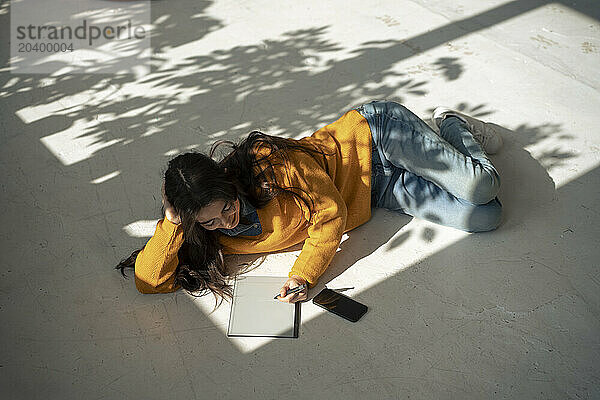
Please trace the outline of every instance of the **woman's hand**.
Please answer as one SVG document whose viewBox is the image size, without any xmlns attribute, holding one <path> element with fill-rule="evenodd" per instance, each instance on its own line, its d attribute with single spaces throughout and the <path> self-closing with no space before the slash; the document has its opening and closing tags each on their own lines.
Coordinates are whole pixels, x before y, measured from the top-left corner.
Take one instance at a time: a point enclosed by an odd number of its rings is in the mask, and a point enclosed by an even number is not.
<svg viewBox="0 0 600 400">
<path fill-rule="evenodd" d="M 294 303 L 298 301 L 302 301 L 307 299 L 308 295 L 308 282 L 303 278 L 297 275 L 293 275 L 284 284 L 280 291 L 280 295 L 278 298 L 279 301 L 290 303 Z M 307 285 L 306 289 L 299 292 L 286 295 L 287 291 L 303 284 Z"/>
<path fill-rule="evenodd" d="M 165 186 L 163 181 L 162 190 L 161 188 L 162 196 L 162 203 L 164 207 L 165 211 L 165 218 L 169 220 L 172 223 L 177 225 L 181 223 L 181 219 L 180 217 L 173 207 L 168 201 L 165 194 Z"/>
</svg>

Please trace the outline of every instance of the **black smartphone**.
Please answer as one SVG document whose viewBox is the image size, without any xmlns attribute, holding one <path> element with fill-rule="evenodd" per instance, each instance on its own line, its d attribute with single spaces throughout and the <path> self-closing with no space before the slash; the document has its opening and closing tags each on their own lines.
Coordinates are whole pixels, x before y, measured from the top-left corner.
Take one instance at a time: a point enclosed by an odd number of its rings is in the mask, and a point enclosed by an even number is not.
<svg viewBox="0 0 600 400">
<path fill-rule="evenodd" d="M 313 303 L 339 316 L 352 322 L 355 322 L 367 312 L 368 307 L 344 295 L 327 288 L 325 288 L 312 299 Z"/>
</svg>

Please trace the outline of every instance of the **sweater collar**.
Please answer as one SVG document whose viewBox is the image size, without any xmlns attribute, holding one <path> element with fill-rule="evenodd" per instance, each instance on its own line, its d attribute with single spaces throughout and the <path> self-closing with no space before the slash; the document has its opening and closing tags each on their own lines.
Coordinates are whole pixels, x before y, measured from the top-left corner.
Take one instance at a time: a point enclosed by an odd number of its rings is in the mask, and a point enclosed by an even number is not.
<svg viewBox="0 0 600 400">
<path fill-rule="evenodd" d="M 245 217 L 244 220 L 250 221 L 250 224 L 245 224 L 239 223 L 234 229 L 227 229 L 219 228 L 218 230 L 222 233 L 228 236 L 236 236 L 240 234 L 255 236 L 263 232 L 262 230 L 256 209 L 244 196 L 240 195 L 238 196 L 240 203 L 240 217 Z"/>
</svg>

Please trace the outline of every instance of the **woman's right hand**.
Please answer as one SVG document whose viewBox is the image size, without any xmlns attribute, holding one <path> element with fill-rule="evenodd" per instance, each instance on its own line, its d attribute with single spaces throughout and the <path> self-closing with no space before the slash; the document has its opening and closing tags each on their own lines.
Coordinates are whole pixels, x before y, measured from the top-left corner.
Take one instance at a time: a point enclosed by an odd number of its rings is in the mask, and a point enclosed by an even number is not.
<svg viewBox="0 0 600 400">
<path fill-rule="evenodd" d="M 162 203 L 164 207 L 165 211 L 165 218 L 169 220 L 172 223 L 178 225 L 181 223 L 181 219 L 179 215 L 175 210 L 174 208 L 168 201 L 165 194 L 165 186 L 163 181 L 161 192 L 162 190 Z"/>
</svg>

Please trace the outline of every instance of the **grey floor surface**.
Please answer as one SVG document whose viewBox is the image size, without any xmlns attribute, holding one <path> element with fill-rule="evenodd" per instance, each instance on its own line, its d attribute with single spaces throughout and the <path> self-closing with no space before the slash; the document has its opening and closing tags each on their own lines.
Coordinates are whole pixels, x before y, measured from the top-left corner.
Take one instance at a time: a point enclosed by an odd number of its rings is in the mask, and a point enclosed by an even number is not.
<svg viewBox="0 0 600 400">
<path fill-rule="evenodd" d="M 152 1 L 152 69 L 124 75 L 106 73 L 14 74 L 9 65 L 9 6 L 5 0 L 0 7 L 0 136 L 1 200 L 2 208 L 0 267 L 0 390 L 2 399 L 520 399 L 600 399 L 600 173 L 600 8 L 597 1 L 440 1 L 200 1 Z M 303 303 L 299 339 L 227 338 L 228 303 L 212 312 L 213 298 L 194 298 L 183 292 L 164 295 L 142 295 L 112 267 L 147 240 L 160 213 L 160 178 L 170 156 L 189 149 L 204 149 L 216 139 L 238 139 L 254 128 L 290 137 L 305 136 L 352 108 L 374 98 L 400 101 L 425 119 L 438 104 L 457 108 L 501 126 L 505 147 L 493 159 L 502 176 L 503 223 L 496 232 L 469 234 L 378 209 L 369 222 L 345 236 L 339 253 L 313 295 L 326 284 L 370 306 L 369 312 L 355 325 Z M 299 252 L 269 255 L 251 274 L 285 275 Z"/>
</svg>

